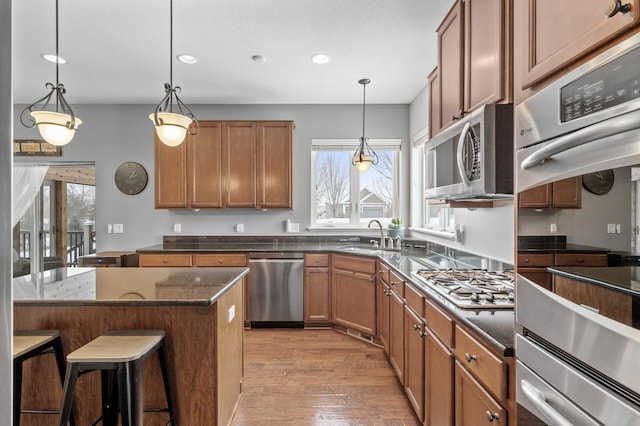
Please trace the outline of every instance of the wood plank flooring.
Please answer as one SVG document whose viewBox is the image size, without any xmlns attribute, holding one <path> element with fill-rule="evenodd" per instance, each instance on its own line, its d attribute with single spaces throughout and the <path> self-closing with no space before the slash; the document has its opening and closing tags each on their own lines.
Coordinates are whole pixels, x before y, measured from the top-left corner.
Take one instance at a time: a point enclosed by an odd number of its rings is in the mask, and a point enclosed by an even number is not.
<svg viewBox="0 0 640 426">
<path fill-rule="evenodd" d="M 257 425 L 419 425 L 418 421 L 382 349 L 333 330 L 269 329 L 245 330 L 243 394 L 231 426 Z"/>
</svg>

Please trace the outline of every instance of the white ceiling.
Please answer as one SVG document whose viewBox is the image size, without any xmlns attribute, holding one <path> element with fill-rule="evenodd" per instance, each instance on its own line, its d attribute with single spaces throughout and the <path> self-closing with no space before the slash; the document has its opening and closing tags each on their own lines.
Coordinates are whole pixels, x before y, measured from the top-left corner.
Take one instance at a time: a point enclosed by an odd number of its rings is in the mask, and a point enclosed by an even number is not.
<svg viewBox="0 0 640 426">
<path fill-rule="evenodd" d="M 454 0 L 174 0 L 173 84 L 182 87 L 181 99 L 187 104 L 325 104 L 362 102 L 362 87 L 357 80 L 369 77 L 373 81 L 367 88 L 367 103 L 410 103 L 426 84 L 426 77 L 436 64 L 436 29 Z M 169 81 L 169 0 L 59 0 L 60 19 L 59 53 L 68 63 L 60 66 L 60 82 L 66 86 L 68 103 L 158 103 L 164 94 L 163 84 Z M 55 53 L 55 0 L 13 0 L 13 56 L 14 102 L 31 103 L 46 93 L 45 82 L 55 82 L 55 65 L 40 58 L 42 53 Z M 187 53 L 200 58 L 197 65 L 185 65 L 174 59 L 178 53 Z M 320 52 L 331 55 L 332 61 L 325 65 L 312 64 L 310 56 Z M 263 63 L 253 63 L 252 55 L 263 55 L 267 60 Z"/>
</svg>

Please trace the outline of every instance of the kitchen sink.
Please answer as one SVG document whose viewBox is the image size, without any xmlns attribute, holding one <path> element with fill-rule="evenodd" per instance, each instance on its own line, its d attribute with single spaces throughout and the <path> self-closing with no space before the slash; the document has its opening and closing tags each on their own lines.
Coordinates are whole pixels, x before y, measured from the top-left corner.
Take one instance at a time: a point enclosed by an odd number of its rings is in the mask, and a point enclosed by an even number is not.
<svg viewBox="0 0 640 426">
<path fill-rule="evenodd" d="M 399 250 L 376 248 L 370 246 L 351 245 L 345 246 L 337 247 L 337 250 L 355 253 L 361 254 L 372 255 L 396 254 L 399 253 Z"/>
</svg>

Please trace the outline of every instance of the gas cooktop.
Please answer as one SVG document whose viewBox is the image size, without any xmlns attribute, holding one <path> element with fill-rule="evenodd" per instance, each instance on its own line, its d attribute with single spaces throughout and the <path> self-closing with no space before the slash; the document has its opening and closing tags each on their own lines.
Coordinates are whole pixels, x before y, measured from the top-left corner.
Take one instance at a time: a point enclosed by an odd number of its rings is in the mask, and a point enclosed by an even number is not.
<svg viewBox="0 0 640 426">
<path fill-rule="evenodd" d="M 484 270 L 459 270 L 421 269 L 412 273 L 416 277 L 423 283 L 430 287 L 458 307 L 465 309 L 514 309 L 514 277 L 512 273 L 506 272 L 491 272 Z"/>
</svg>

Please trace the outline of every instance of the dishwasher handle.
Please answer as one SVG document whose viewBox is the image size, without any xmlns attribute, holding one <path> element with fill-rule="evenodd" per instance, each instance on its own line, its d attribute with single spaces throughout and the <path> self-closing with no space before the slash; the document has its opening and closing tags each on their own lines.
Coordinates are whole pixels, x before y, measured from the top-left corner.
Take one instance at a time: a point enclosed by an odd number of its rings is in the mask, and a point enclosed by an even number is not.
<svg viewBox="0 0 640 426">
<path fill-rule="evenodd" d="M 248 257 L 250 261 L 262 260 L 271 259 L 304 259 L 304 253 L 298 252 L 250 252 Z"/>
</svg>

